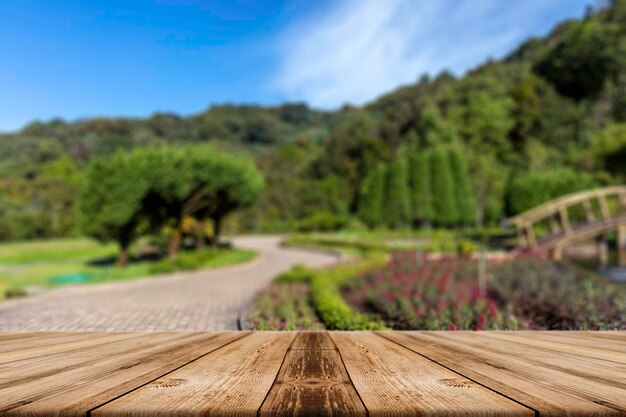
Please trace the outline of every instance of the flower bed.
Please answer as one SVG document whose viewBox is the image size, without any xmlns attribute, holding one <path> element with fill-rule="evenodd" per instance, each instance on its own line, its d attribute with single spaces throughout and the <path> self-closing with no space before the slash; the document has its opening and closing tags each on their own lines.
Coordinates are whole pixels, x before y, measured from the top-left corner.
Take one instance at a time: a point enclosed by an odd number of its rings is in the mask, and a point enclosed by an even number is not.
<svg viewBox="0 0 626 417">
<path fill-rule="evenodd" d="M 492 330 L 525 328 L 542 329 L 626 329 L 626 288 L 622 285 L 612 285 L 569 267 L 553 263 L 538 253 L 518 253 L 512 261 L 487 263 L 488 283 L 482 292 L 478 283 L 478 262 L 460 257 L 445 257 L 434 260 L 415 252 L 394 253 L 387 266 L 366 274 L 354 282 L 344 293 L 345 298 L 363 312 L 380 315 L 389 327 L 396 329 L 443 330 Z"/>
<path fill-rule="evenodd" d="M 365 275 L 361 280 L 345 292 L 346 298 L 364 309 L 380 314 L 387 324 L 394 329 L 451 330 L 515 329 L 519 326 L 514 316 L 500 306 L 495 301 L 479 291 L 476 262 L 462 258 L 446 257 L 429 261 L 425 255 L 414 252 L 401 252 L 394 254 L 388 264 L 383 268 Z"/>
</svg>

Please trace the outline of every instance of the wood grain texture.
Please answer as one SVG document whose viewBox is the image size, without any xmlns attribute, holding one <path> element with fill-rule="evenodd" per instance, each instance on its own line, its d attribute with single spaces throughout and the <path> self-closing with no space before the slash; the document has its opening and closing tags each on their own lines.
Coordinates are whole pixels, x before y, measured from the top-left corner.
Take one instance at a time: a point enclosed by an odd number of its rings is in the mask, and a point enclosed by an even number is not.
<svg viewBox="0 0 626 417">
<path fill-rule="evenodd" d="M 55 416 L 59 415 L 84 416 L 87 411 L 147 383 L 177 367 L 185 364 L 222 346 L 247 335 L 243 333 L 227 333 L 223 334 L 203 333 L 148 333 L 138 337 L 119 341 L 115 345 L 104 344 L 76 354 L 66 351 L 63 364 L 59 363 L 59 358 L 53 355 L 36 365 L 37 371 L 30 369 L 30 373 L 16 382 L 0 389 L 0 414 L 14 416 Z"/>
<path fill-rule="evenodd" d="M 354 332 L 352 333 L 332 333 L 331 337 L 339 349 L 349 374 L 354 384 L 371 416 L 435 416 L 454 416 L 458 415 L 473 416 L 533 416 L 533 411 L 456 374 L 445 368 L 419 355 L 414 354 L 404 347 L 370 332 Z"/>
<path fill-rule="evenodd" d="M 224 415 L 233 416 L 255 416 L 262 403 L 273 384 L 287 351 L 296 333 L 260 332 L 252 334 L 226 346 L 120 398 L 93 411 L 91 416 L 153 416 L 157 415 L 202 416 Z"/>
<path fill-rule="evenodd" d="M 473 332 L 390 332 L 379 335 L 402 345 L 486 386 L 539 411 L 542 416 L 562 415 L 593 416 L 624 415 L 626 411 L 626 392 L 623 388 L 623 376 L 614 381 L 603 376 L 605 372 L 615 376 L 614 366 L 619 364 L 594 358 L 589 358 L 533 347 L 531 341 L 523 345 L 513 341 L 497 340 L 499 336 Z M 507 333 L 502 333 L 502 338 L 507 339 Z M 576 337 L 574 332 L 570 337 Z"/>
<path fill-rule="evenodd" d="M 339 352 L 335 347 L 328 333 L 303 332 L 298 334 L 287 354 L 276 380 L 259 412 L 259 416 L 367 416 L 366 411 L 345 369 Z"/>
</svg>

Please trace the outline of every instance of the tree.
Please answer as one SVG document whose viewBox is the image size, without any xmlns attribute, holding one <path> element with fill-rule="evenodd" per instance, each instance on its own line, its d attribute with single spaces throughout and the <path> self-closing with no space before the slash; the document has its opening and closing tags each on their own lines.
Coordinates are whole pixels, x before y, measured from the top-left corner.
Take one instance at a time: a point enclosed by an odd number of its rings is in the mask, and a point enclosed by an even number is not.
<svg viewBox="0 0 626 417">
<path fill-rule="evenodd" d="M 433 195 L 434 218 L 433 219 L 436 225 L 442 227 L 449 227 L 454 225 L 458 219 L 454 191 L 454 185 L 447 154 L 442 148 L 435 148 L 431 154 L 431 184 Z"/>
<path fill-rule="evenodd" d="M 471 185 L 467 169 L 467 161 L 458 148 L 452 148 L 449 153 L 449 160 L 454 186 L 454 194 L 456 202 L 457 218 L 459 223 L 463 225 L 469 225 L 475 223 L 476 219 L 476 203 L 474 191 Z"/>
<path fill-rule="evenodd" d="M 411 219 L 408 180 L 408 174 L 406 158 L 400 158 L 390 164 L 386 182 L 386 190 L 384 217 L 388 226 L 392 228 L 399 228 L 407 226 Z"/>
<path fill-rule="evenodd" d="M 84 184 L 79 197 L 79 220 L 81 227 L 85 234 L 103 242 L 114 241 L 118 243 L 120 249 L 118 259 L 119 265 L 126 266 L 128 262 L 128 255 L 129 247 L 138 235 L 138 227 L 142 220 L 143 213 L 142 208 L 143 200 L 147 193 L 150 185 L 146 177 L 147 167 L 146 162 L 135 153 L 130 154 L 119 152 L 110 157 L 94 159 L 89 165 L 85 174 Z"/>
<path fill-rule="evenodd" d="M 89 165 L 79 204 L 82 227 L 86 234 L 103 241 L 116 240 L 120 247 L 119 263 L 126 266 L 128 259 L 128 249 L 139 233 L 139 226 L 151 226 L 156 231 L 167 225 L 171 232 L 168 250 L 169 257 L 176 257 L 183 232 L 183 222 L 190 217 L 200 220 L 209 219 L 214 223 L 214 242 L 218 241 L 223 218 L 233 210 L 252 204 L 263 189 L 264 179 L 250 160 L 214 150 L 210 147 L 193 146 L 185 148 L 167 147 L 137 149 L 129 153 L 117 153 L 108 158 L 95 160 Z"/>
<path fill-rule="evenodd" d="M 430 164 L 428 153 L 421 152 L 416 148 L 408 158 L 409 164 L 409 180 L 411 200 L 412 219 L 415 224 L 427 224 L 433 221 L 433 211 Z"/>
<path fill-rule="evenodd" d="M 381 225 L 383 218 L 383 201 L 385 188 L 386 174 L 386 166 L 380 162 L 367 176 L 362 183 L 360 188 L 357 212 L 357 217 L 369 227 L 374 228 Z"/>
<path fill-rule="evenodd" d="M 220 235 L 223 218 L 236 209 L 246 207 L 252 204 L 260 194 L 264 186 L 264 179 L 251 160 L 223 152 L 204 146 L 193 146 L 184 148 L 176 148 L 164 147 L 151 150 L 147 156 L 151 170 L 149 175 L 151 186 L 150 192 L 146 199 L 145 208 L 154 226 L 168 225 L 171 230 L 168 253 L 173 259 L 177 255 L 183 233 L 183 222 L 188 216 L 201 220 L 210 219 L 213 223 L 213 243 L 217 243 Z"/>
</svg>

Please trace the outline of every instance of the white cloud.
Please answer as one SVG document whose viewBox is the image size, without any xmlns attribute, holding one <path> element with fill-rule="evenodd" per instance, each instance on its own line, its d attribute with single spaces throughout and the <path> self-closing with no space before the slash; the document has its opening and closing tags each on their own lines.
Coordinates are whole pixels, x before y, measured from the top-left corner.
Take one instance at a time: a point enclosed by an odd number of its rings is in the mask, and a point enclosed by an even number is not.
<svg viewBox="0 0 626 417">
<path fill-rule="evenodd" d="M 550 27 L 537 27 L 546 14 L 563 13 L 564 4 L 571 15 L 580 13 L 582 0 L 527 0 L 520 2 L 489 0 L 338 0 L 323 14 L 296 21 L 282 35 L 279 49 L 280 67 L 271 85 L 289 100 L 305 100 L 316 107 L 331 108 L 346 103 L 360 104 L 404 83 L 412 82 L 425 73 L 434 74 L 446 69 L 461 73 L 490 57 L 499 57 L 528 35 L 541 33 Z"/>
</svg>

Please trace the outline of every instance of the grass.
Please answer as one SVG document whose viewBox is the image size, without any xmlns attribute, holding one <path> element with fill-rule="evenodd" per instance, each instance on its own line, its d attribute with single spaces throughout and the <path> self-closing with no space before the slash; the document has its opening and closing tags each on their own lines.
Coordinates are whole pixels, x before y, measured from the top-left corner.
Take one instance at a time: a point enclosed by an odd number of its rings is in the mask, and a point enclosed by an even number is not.
<svg viewBox="0 0 626 417">
<path fill-rule="evenodd" d="M 89 261 L 100 258 L 115 257 L 116 247 L 112 245 L 101 245 L 92 240 L 81 238 L 0 244 L 0 299 L 5 297 L 7 293 L 17 295 L 29 288 L 54 286 L 50 278 L 76 274 L 86 274 L 89 283 L 97 283 L 129 279 L 182 270 L 205 268 L 216 268 L 248 261 L 257 256 L 257 252 L 246 249 L 210 249 L 200 253 L 181 253 L 179 257 L 183 262 L 164 260 L 155 262 L 146 261 L 131 263 L 127 268 L 120 268 L 114 265 L 105 266 L 89 265 Z"/>
</svg>

